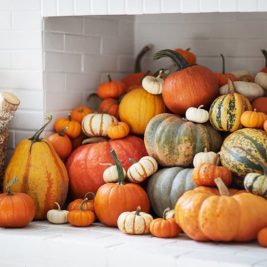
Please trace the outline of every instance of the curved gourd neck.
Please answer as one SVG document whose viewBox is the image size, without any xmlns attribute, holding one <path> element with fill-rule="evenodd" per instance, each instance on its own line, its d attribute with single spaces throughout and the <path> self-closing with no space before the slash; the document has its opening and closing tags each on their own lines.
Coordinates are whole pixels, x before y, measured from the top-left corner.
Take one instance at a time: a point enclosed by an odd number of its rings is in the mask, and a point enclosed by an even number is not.
<svg viewBox="0 0 267 267">
<path fill-rule="evenodd" d="M 46 127 L 51 121 L 52 119 L 52 115 L 51 115 L 47 118 L 47 122 L 38 130 L 36 132 L 29 140 L 34 141 L 32 142 L 36 142 L 40 141 L 40 136 Z"/>
<path fill-rule="evenodd" d="M 135 61 L 134 68 L 134 72 L 137 73 L 142 72 L 141 67 L 141 61 L 144 56 L 147 52 L 151 50 L 152 46 L 153 45 L 146 45 L 146 46 L 142 48 L 142 49 L 138 54 Z"/>
<path fill-rule="evenodd" d="M 261 51 L 265 59 L 265 67 L 267 67 L 267 51 L 264 49 L 261 50 Z"/>
<path fill-rule="evenodd" d="M 121 163 L 118 158 L 116 153 L 114 149 L 111 150 L 111 155 L 115 163 L 118 173 L 118 183 L 123 185 L 124 183 L 125 185 L 125 180 L 123 170 Z"/>
</svg>

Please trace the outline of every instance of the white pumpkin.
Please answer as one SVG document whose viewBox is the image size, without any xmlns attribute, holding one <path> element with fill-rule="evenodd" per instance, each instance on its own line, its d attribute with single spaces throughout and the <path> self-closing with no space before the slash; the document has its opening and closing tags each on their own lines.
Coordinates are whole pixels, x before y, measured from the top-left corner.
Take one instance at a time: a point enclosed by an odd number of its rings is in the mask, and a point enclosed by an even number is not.
<svg viewBox="0 0 267 267">
<path fill-rule="evenodd" d="M 150 214 L 143 212 L 141 212 L 141 208 L 137 206 L 137 210 L 132 212 L 124 212 L 119 216 L 117 221 L 117 225 L 120 231 L 124 232 L 123 233 L 136 235 L 149 234 L 150 232 L 149 228 L 153 218 Z"/>
<path fill-rule="evenodd" d="M 157 77 L 151 76 L 149 75 L 144 77 L 142 81 L 142 87 L 148 92 L 154 95 L 157 95 L 162 93 L 162 89 L 164 80 L 161 77 L 162 71 L 160 71 L 158 76 Z"/>
<path fill-rule="evenodd" d="M 66 210 L 61 210 L 59 203 L 55 202 L 55 206 L 56 205 L 58 209 L 53 209 L 48 211 L 47 214 L 47 219 L 50 223 L 57 224 L 62 224 L 67 223 L 67 219 L 68 211 Z"/>
<path fill-rule="evenodd" d="M 250 100 L 253 100 L 259 97 L 264 95 L 264 91 L 263 88 L 256 83 L 251 82 L 239 81 L 234 81 L 235 91 L 245 96 Z M 225 86 L 220 87 L 220 93 L 221 95 L 228 94 L 229 92 L 228 84 L 224 85 Z"/>
<path fill-rule="evenodd" d="M 82 129 L 85 135 L 90 136 L 88 137 L 95 136 L 107 136 L 107 130 L 109 126 L 113 123 L 117 123 L 118 121 L 115 117 L 108 114 L 92 113 L 85 116 L 82 121 Z"/>
<path fill-rule="evenodd" d="M 266 92 L 267 88 L 267 73 L 261 72 L 260 72 L 256 74 L 255 79 L 255 83 L 256 83 L 262 87 Z"/>
<path fill-rule="evenodd" d="M 113 165 L 105 169 L 105 171 L 103 173 L 103 180 L 107 183 L 113 183 L 111 182 L 115 183 L 118 182 L 118 170 L 116 165 Z M 124 168 L 122 168 L 123 172 L 124 179 L 126 176 L 126 172 Z"/>
<path fill-rule="evenodd" d="M 130 181 L 134 183 L 140 183 L 147 179 L 150 176 L 157 172 L 158 168 L 158 164 L 156 160 L 153 157 L 149 156 L 144 156 L 137 162 L 130 166 L 127 172 L 127 176 Z"/>
<path fill-rule="evenodd" d="M 163 214 L 163 217 L 167 220 L 168 219 L 175 218 L 175 211 L 176 210 L 172 209 L 169 208 L 165 210 Z"/>
<path fill-rule="evenodd" d="M 193 165 L 195 168 L 200 165 L 204 163 L 208 163 L 216 165 L 220 164 L 219 163 L 219 156 L 215 152 L 211 151 L 208 152 L 206 148 L 205 148 L 204 152 L 200 152 L 195 155 L 193 161 Z"/>
<path fill-rule="evenodd" d="M 209 119 L 209 112 L 206 110 L 201 108 L 205 106 L 203 105 L 201 105 L 197 108 L 193 107 L 189 107 L 186 111 L 185 116 L 187 120 L 198 123 L 204 123 L 208 121 Z"/>
</svg>

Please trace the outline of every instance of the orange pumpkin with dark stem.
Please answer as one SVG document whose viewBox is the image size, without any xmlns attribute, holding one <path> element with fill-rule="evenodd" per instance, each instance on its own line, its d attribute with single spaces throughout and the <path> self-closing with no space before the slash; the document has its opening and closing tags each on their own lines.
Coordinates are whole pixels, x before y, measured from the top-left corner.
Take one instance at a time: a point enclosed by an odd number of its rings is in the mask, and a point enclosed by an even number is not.
<svg viewBox="0 0 267 267">
<path fill-rule="evenodd" d="M 209 105 L 214 99 L 218 94 L 218 86 L 217 79 L 211 70 L 203 66 L 197 65 L 192 65 L 188 64 L 184 58 L 179 54 L 174 51 L 168 49 L 157 52 L 154 56 L 154 59 L 159 59 L 163 57 L 167 57 L 172 59 L 177 66 L 178 70 L 174 73 L 170 74 L 165 80 L 163 86 L 163 92 L 162 90 L 163 99 L 166 105 L 173 113 L 180 114 L 184 114 L 189 107 L 197 107 L 201 105 Z"/>
<path fill-rule="evenodd" d="M 119 101 L 115 99 L 111 98 L 107 98 L 103 100 L 102 101 L 99 107 L 99 112 L 108 113 L 108 114 L 116 117 L 117 119 L 119 116 Z"/>
<path fill-rule="evenodd" d="M 252 103 L 253 110 L 254 109 L 255 109 L 259 112 L 262 112 L 266 114 L 267 116 L 267 97 L 258 97 L 260 98 L 256 98 Z"/>
<path fill-rule="evenodd" d="M 103 99 L 109 98 L 113 98 L 117 99 L 118 98 L 125 93 L 126 89 L 126 86 L 124 82 L 117 80 L 112 80 L 110 75 L 108 73 L 108 81 L 99 85 L 97 92 L 98 96 Z"/>
<path fill-rule="evenodd" d="M 73 226 L 80 227 L 86 227 L 91 225 L 95 220 L 95 213 L 89 210 L 85 210 L 84 207 L 85 203 L 89 200 L 86 198 L 81 202 L 80 207 L 78 210 L 73 210 L 68 212 L 67 218 L 68 222 Z"/>
<path fill-rule="evenodd" d="M 170 208 L 166 209 L 165 209 L 163 213 L 163 218 L 158 218 L 153 220 L 150 224 L 150 231 L 152 235 L 161 238 L 173 238 L 178 236 L 181 231 L 180 227 L 179 227 L 174 218 L 172 218 L 166 219 L 167 212 L 171 211 L 170 210 Z"/>
<path fill-rule="evenodd" d="M 16 182 L 15 176 L 6 186 L 5 193 L 0 194 L 0 227 L 13 228 L 19 228 L 27 226 L 33 219 L 35 215 L 35 206 L 33 201 L 31 197 L 24 193 L 12 193 L 10 190 L 11 185 Z"/>
<path fill-rule="evenodd" d="M 191 51 L 190 50 L 192 49 L 188 48 L 185 50 L 180 48 L 176 48 L 175 51 L 181 55 L 190 65 L 195 65 L 196 63 L 196 55 Z"/>
<path fill-rule="evenodd" d="M 77 122 L 81 123 L 82 120 L 84 116 L 85 116 L 90 113 L 92 113 L 92 110 L 89 108 L 85 106 L 79 106 L 75 108 L 71 111 L 71 120 L 77 121 Z"/>
<path fill-rule="evenodd" d="M 55 122 L 54 126 L 54 130 L 58 133 L 64 129 L 65 128 L 66 128 L 66 132 L 65 133 L 71 138 L 77 138 L 81 133 L 81 126 L 79 122 L 69 119 L 71 118 L 66 118 L 62 117 L 64 118 L 58 118 Z"/>
<path fill-rule="evenodd" d="M 117 221 L 120 214 L 127 211 L 132 211 L 136 209 L 136 207 L 140 206 L 143 212 L 149 212 L 149 200 L 147 195 L 143 188 L 136 184 L 129 183 L 125 184 L 122 166 L 116 155 L 115 151 L 112 149 L 111 154 L 116 164 L 118 171 L 118 177 L 119 175 L 118 183 L 107 183 L 101 186 L 98 190 L 96 194 L 95 201 L 95 212 L 99 220 L 104 224 L 108 226 L 117 226 Z"/>
<path fill-rule="evenodd" d="M 261 50 L 261 51 L 265 59 L 265 66 L 266 67 L 262 68 L 261 72 L 267 73 L 267 51 L 264 49 Z"/>
<path fill-rule="evenodd" d="M 68 204 L 67 209 L 69 211 L 75 210 L 79 210 L 80 208 L 81 203 L 86 199 L 87 201 L 84 202 L 83 207 L 84 210 L 89 210 L 94 212 L 94 202 L 95 194 L 93 192 L 89 192 L 87 193 L 86 193 L 83 199 L 76 199 Z"/>
<path fill-rule="evenodd" d="M 257 236 L 257 240 L 260 246 L 265 247 L 267 247 L 267 227 L 266 227 L 262 229 L 258 232 Z"/>
<path fill-rule="evenodd" d="M 63 130 L 58 133 L 55 133 L 47 137 L 48 141 L 50 142 L 61 159 L 63 159 L 67 158 L 70 154 L 72 150 L 72 144 L 69 137 L 65 134 L 66 130 L 66 128 L 63 129 Z"/>
<path fill-rule="evenodd" d="M 117 122 L 119 123 L 114 123 L 110 125 L 107 131 L 108 137 L 112 139 L 117 139 L 126 137 L 129 133 L 130 132 L 130 128 L 127 123 L 123 122 Z"/>
</svg>

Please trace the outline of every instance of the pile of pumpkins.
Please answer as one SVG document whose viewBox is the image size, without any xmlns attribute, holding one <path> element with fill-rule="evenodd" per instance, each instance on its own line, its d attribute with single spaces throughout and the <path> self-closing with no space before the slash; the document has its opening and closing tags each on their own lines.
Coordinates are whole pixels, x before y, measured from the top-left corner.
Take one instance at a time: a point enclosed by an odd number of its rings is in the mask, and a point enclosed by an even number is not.
<svg viewBox="0 0 267 267">
<path fill-rule="evenodd" d="M 205 67 L 197 64 L 195 55 L 188 49 L 162 50 L 154 54 L 154 59 L 158 60 L 164 57 L 170 58 L 176 67 L 173 72 L 162 68 L 155 73 L 141 71 L 141 58 L 152 48 L 146 45 L 137 57 L 134 72 L 119 80 L 113 80 L 109 74 L 107 82 L 98 85 L 97 94 L 90 95 L 88 105 L 74 108 L 69 117 L 56 119 L 54 126 L 55 133 L 45 138 L 39 138 L 52 117 L 47 118 L 45 125 L 30 138 L 22 140 L 17 146 L 6 170 L 3 187 L 6 192 L 0 195 L 0 225 L 6 227 L 21 227 L 27 225 L 33 218 L 37 220 L 47 219 L 53 223 L 69 223 L 75 226 L 89 226 L 97 219 L 107 226 L 118 227 L 122 232 L 130 234 L 151 234 L 158 237 L 175 237 L 182 231 L 192 239 L 200 241 L 249 241 L 257 238 L 262 246 L 267 246 L 267 143 L 267 92 L 267 66 L 254 76 L 246 70 L 225 73 L 225 58 L 221 55 L 223 66 L 222 73 L 216 73 Z M 21 218 L 17 216 L 6 218 L 1 212 L 7 210 L 8 203 L 2 204 L 5 197 L 16 203 L 15 197 L 27 198 L 29 202 L 28 211 L 20 212 Z M 69 204 L 66 210 L 60 210 L 66 203 L 67 195 Z M 163 217 L 155 219 L 149 213 L 151 207 L 156 217 Z M 267 63 L 267 52 L 263 50 L 264 55 Z M 23 219 L 27 214 L 28 220 Z M 227 188 L 231 186 L 239 189 Z"/>
</svg>

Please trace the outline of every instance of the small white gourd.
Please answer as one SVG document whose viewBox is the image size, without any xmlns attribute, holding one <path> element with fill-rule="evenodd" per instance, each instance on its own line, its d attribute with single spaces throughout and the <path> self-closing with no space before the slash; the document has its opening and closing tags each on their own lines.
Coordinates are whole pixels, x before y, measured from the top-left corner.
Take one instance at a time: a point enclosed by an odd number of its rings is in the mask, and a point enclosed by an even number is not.
<svg viewBox="0 0 267 267">
<path fill-rule="evenodd" d="M 209 112 L 206 110 L 201 108 L 205 106 L 203 105 L 201 105 L 197 108 L 193 107 L 189 107 L 186 111 L 185 116 L 187 120 L 198 123 L 206 123 L 209 119 Z"/>
<path fill-rule="evenodd" d="M 154 95 L 158 95 L 162 93 L 163 84 L 164 80 L 161 77 L 162 71 L 160 71 L 157 77 L 151 76 L 149 75 L 144 77 L 142 81 L 142 87 L 148 92 Z"/>
<path fill-rule="evenodd" d="M 204 152 L 200 152 L 195 155 L 193 161 L 193 165 L 195 168 L 200 165 L 204 163 L 208 163 L 216 165 L 220 164 L 219 163 L 219 158 L 218 154 L 212 151 L 210 151 L 208 152 L 206 148 L 205 148 Z"/>
<path fill-rule="evenodd" d="M 118 170 L 116 165 L 113 165 L 105 169 L 105 171 L 103 173 L 103 180 L 107 183 L 114 183 L 118 182 Z M 123 175 L 125 179 L 126 176 L 126 172 L 124 168 L 122 168 L 123 170 Z"/>
<path fill-rule="evenodd" d="M 66 210 L 61 210 L 61 208 L 58 202 L 55 202 L 55 204 L 57 207 L 57 209 L 53 209 L 48 211 L 47 214 L 47 219 L 50 223 L 57 224 L 62 224 L 67 223 L 67 219 L 68 211 Z"/>
</svg>

